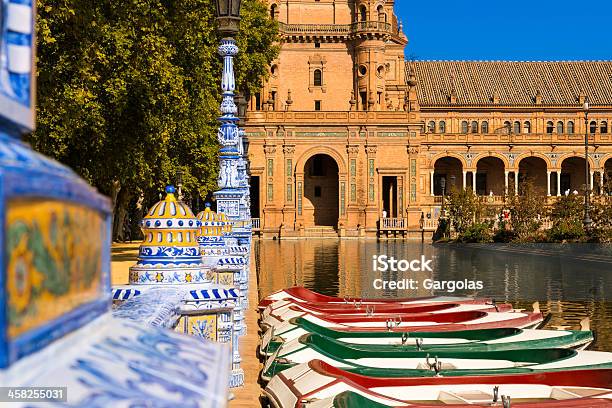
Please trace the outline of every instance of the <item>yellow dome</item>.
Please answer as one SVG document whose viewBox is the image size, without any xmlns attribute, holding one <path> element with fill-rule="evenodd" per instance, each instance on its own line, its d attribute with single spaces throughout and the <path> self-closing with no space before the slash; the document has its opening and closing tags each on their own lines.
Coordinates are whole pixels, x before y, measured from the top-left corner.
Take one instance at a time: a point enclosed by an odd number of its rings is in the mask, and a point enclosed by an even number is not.
<svg viewBox="0 0 612 408">
<path fill-rule="evenodd" d="M 194 215 L 189 206 L 182 202 L 177 201 L 174 195 L 175 190 L 173 186 L 166 187 L 166 198 L 153 205 L 141 222 L 141 226 L 144 236 L 143 245 L 149 246 L 153 245 L 160 246 L 175 246 L 180 247 L 197 246 L 197 235 L 200 229 L 201 223 Z"/>
<path fill-rule="evenodd" d="M 198 214 L 197 217 L 202 223 L 200 231 L 200 236 L 207 237 L 221 236 L 225 233 L 231 231 L 231 225 L 224 213 L 216 213 L 212 211 L 209 204 L 207 203 L 206 209 Z"/>
<path fill-rule="evenodd" d="M 185 203 L 177 201 L 174 192 L 174 187 L 170 186 L 166 189 L 167 194 L 164 200 L 160 201 L 151 207 L 144 219 L 149 219 L 153 218 L 158 219 L 172 218 L 177 219 L 193 219 L 195 217 L 191 209 Z"/>
</svg>

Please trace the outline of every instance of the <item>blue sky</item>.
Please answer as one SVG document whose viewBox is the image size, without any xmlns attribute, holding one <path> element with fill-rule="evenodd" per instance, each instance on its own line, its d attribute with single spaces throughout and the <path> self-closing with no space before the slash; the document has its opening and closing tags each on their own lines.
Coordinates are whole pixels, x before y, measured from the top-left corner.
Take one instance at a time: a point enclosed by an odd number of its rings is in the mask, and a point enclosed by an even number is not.
<svg viewBox="0 0 612 408">
<path fill-rule="evenodd" d="M 405 56 L 421 59 L 493 60 L 612 60 L 612 0 L 529 0 L 432 0 L 428 1 L 396 0 L 396 13 L 404 24 L 404 31 L 410 40 Z"/>
</svg>

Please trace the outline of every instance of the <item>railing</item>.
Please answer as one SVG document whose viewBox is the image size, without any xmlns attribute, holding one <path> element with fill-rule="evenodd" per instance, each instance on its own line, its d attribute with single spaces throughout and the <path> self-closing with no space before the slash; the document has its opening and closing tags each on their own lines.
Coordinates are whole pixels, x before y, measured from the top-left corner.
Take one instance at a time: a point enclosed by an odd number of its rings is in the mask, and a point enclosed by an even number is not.
<svg viewBox="0 0 612 408">
<path fill-rule="evenodd" d="M 392 26 L 390 23 L 375 21 L 364 21 L 350 24 L 288 24 L 279 22 L 279 29 L 282 34 L 307 34 L 330 35 L 346 35 L 366 31 L 379 31 L 387 33 L 392 33 Z"/>
<path fill-rule="evenodd" d="M 381 231 L 382 230 L 405 230 L 406 228 L 406 219 L 404 218 L 381 218 L 379 223 Z"/>
<path fill-rule="evenodd" d="M 435 231 L 438 227 L 439 219 L 437 218 L 424 218 L 423 221 L 422 225 L 422 229 L 427 230 L 433 230 Z"/>
<path fill-rule="evenodd" d="M 253 218 L 251 219 L 252 225 L 252 231 L 259 231 L 260 229 L 260 218 Z"/>
</svg>

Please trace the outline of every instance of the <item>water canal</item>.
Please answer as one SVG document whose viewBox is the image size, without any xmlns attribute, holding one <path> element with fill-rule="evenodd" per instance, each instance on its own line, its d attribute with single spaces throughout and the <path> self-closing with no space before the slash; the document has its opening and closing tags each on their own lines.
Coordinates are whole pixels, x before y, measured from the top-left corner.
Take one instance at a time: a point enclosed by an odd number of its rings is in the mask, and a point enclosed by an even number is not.
<svg viewBox="0 0 612 408">
<path fill-rule="evenodd" d="M 405 241 L 376 241 L 320 239 L 274 241 L 264 240 L 254 242 L 254 251 L 257 264 L 259 295 L 260 299 L 277 290 L 292 286 L 303 286 L 328 295 L 343 296 L 392 298 L 437 295 L 473 295 L 493 298 L 500 302 L 509 302 L 517 307 L 530 309 L 533 302 L 538 301 L 543 312 L 553 314 L 546 328 L 579 329 L 580 320 L 590 317 L 591 326 L 597 333 L 597 342 L 592 349 L 612 351 L 612 246 L 561 247 L 557 246 L 527 246 L 523 247 L 436 245 Z M 374 270 L 373 257 L 379 255 L 409 260 L 422 258 L 431 259 L 432 271 L 383 272 Z M 457 290 L 453 292 L 425 288 L 428 279 L 439 281 L 482 281 L 482 289 Z M 382 281 L 400 281 L 404 279 L 413 279 L 415 289 L 375 289 L 374 284 L 380 285 Z"/>
</svg>

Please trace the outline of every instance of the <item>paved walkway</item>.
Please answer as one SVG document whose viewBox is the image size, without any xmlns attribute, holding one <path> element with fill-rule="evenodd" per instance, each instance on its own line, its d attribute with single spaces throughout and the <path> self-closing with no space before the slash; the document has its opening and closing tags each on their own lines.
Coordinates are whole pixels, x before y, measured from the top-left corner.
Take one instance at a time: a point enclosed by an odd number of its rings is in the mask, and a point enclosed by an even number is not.
<svg viewBox="0 0 612 408">
<path fill-rule="evenodd" d="M 261 389 L 257 381 L 261 366 L 256 354 L 256 350 L 259 340 L 257 320 L 258 314 L 256 309 L 258 302 L 258 291 L 254 256 L 252 253 L 249 287 L 249 306 L 246 314 L 247 334 L 241 338 L 240 349 L 242 360 L 241 365 L 245 372 L 245 386 L 230 390 L 235 397 L 229 404 L 230 408 L 249 408 L 260 407 L 259 397 Z M 113 285 L 127 284 L 129 268 L 136 262 L 140 243 L 127 243 L 125 244 L 113 244 L 112 249 L 111 280 Z"/>
</svg>

